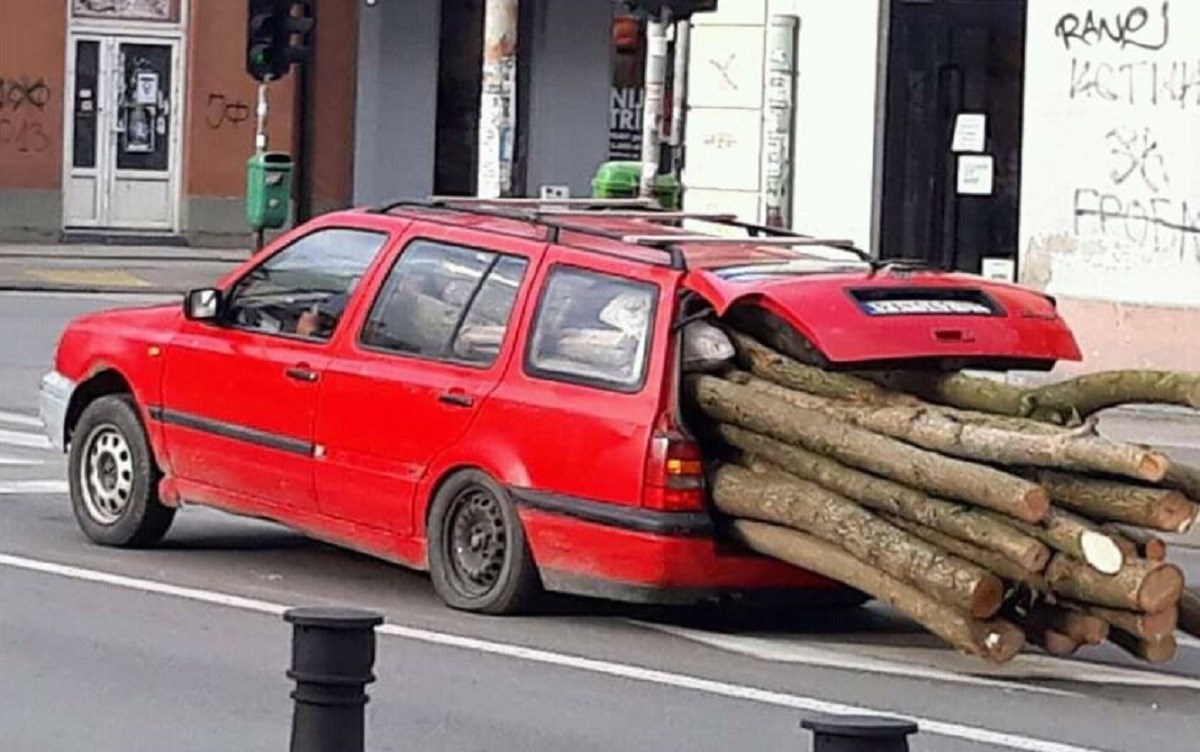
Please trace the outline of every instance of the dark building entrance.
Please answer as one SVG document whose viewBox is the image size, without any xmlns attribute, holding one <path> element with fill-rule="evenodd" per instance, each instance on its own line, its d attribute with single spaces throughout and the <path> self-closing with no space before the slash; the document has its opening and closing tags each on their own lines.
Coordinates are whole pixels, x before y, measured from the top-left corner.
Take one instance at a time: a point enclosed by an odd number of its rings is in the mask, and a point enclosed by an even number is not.
<svg viewBox="0 0 1200 752">
<path fill-rule="evenodd" d="M 949 268 L 978 273 L 985 258 L 1017 259 L 1026 0 L 894 0 L 891 4 L 886 103 L 884 177 L 880 250 L 884 258 L 918 258 Z"/>
</svg>

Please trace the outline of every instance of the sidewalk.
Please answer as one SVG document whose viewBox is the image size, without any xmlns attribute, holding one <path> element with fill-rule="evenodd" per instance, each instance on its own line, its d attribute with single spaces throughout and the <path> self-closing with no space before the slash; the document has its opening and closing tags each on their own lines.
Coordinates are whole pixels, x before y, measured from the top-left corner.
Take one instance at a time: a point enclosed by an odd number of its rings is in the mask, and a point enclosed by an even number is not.
<svg viewBox="0 0 1200 752">
<path fill-rule="evenodd" d="M 68 245 L 0 245 L 0 291 L 104 293 L 176 294 L 192 288 L 209 286 L 251 255 L 251 250 L 207 249 L 161 246 L 122 246 L 72 244 Z"/>
</svg>

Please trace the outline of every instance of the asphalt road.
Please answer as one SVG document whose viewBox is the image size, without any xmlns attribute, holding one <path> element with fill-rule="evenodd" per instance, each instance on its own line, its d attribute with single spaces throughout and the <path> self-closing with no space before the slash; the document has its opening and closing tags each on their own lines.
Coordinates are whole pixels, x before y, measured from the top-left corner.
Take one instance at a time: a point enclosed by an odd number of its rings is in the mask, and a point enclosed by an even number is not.
<svg viewBox="0 0 1200 752">
<path fill-rule="evenodd" d="M 138 553 L 90 546 L 76 530 L 64 493 L 63 462 L 39 440 L 34 415 L 37 378 L 48 365 L 56 336 L 69 316 L 125 300 L 15 294 L 0 299 L 0 505 L 0 749 L 99 752 L 286 749 L 289 723 L 289 631 L 279 615 L 284 606 L 334 604 L 373 608 L 386 614 L 367 718 L 370 750 L 522 750 L 529 752 L 753 749 L 757 751 L 808 749 L 799 719 L 816 711 L 861 709 L 918 718 L 924 727 L 912 749 L 933 752 L 1017 749 L 1044 752 L 1191 752 L 1200 733 L 1200 645 L 1188 640 L 1173 663 L 1147 670 L 1107 647 L 1068 661 L 1032 653 L 999 670 L 947 651 L 902 618 L 878 606 L 848 614 L 738 614 L 646 611 L 577 600 L 555 601 L 537 618 L 499 619 L 468 616 L 441 607 L 423 576 L 316 543 L 272 525 L 187 508 L 161 548 Z M 1200 582 L 1200 557 L 1183 548 L 1176 555 L 1195 580 Z"/>
</svg>

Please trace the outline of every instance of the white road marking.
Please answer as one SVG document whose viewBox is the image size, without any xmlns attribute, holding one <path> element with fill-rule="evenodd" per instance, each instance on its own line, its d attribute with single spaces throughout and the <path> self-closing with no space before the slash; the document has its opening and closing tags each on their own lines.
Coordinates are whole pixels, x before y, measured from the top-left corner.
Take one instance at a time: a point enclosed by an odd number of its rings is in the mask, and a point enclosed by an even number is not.
<svg viewBox="0 0 1200 752">
<path fill-rule="evenodd" d="M 36 466 L 45 464 L 43 460 L 15 457 L 0 455 L 0 467 L 6 466 L 17 467 L 23 467 Z"/>
<path fill-rule="evenodd" d="M 25 481 L 0 481 L 0 496 L 7 495 L 57 495 L 69 493 L 69 482 L 62 480 L 27 480 Z"/>
<path fill-rule="evenodd" d="M 1176 641 L 1179 646 L 1191 648 L 1200 648 L 1200 639 L 1191 636 L 1181 632 L 1176 633 Z"/>
<path fill-rule="evenodd" d="M 1200 690 L 1200 680 L 1179 675 L 1057 658 L 1039 653 L 1025 653 L 1001 667 L 985 667 L 970 658 L 943 649 L 878 645 L 817 642 L 802 645 L 798 638 L 767 638 L 725 634 L 638 622 L 643 626 L 721 649 L 767 661 L 845 668 L 871 673 L 928 678 L 936 680 L 1073 696 L 1078 694 L 1018 683 L 1024 680 L 1051 680 L 1090 684 Z"/>
<path fill-rule="evenodd" d="M 428 644 L 433 644 L 691 691 L 742 701 L 752 702 L 806 712 L 841 715 L 864 714 L 883 714 L 916 722 L 925 733 L 1028 752 L 1104 752 L 1098 749 L 992 730 L 974 726 L 846 704 L 631 665 L 398 625 L 388 623 L 378 628 L 379 633 Z M 290 608 L 281 604 L 37 560 L 0 553 L 0 565 L 140 591 L 278 616 Z"/>
<path fill-rule="evenodd" d="M 44 428 L 42 421 L 38 417 L 8 411 L 0 410 L 0 423 L 29 427 L 41 430 Z"/>
<path fill-rule="evenodd" d="M 5 445 L 29 448 L 44 449 L 51 449 L 51 444 L 49 439 L 46 435 L 0 429 L 0 445 Z"/>
<path fill-rule="evenodd" d="M 769 662 L 798 664 L 913 678 L 924 678 L 938 681 L 1013 690 L 1032 693 L 1076 697 L 1076 693 L 946 670 L 909 661 L 895 660 L 853 652 L 856 646 L 818 642 L 803 645 L 797 640 L 787 640 L 724 634 L 638 621 L 632 621 L 640 626 L 719 649 Z"/>
</svg>

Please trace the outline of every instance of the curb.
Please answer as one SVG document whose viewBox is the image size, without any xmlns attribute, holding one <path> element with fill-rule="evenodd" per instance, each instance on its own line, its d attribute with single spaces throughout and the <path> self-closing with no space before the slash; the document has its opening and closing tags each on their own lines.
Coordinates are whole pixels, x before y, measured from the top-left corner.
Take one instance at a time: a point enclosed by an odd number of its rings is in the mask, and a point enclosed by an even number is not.
<svg viewBox="0 0 1200 752">
<path fill-rule="evenodd" d="M 110 261 L 157 263 L 192 263 L 241 264 L 248 260 L 250 256 L 186 255 L 140 255 L 118 254 L 89 254 L 85 256 L 4 251 L 0 251 L 0 259 L 59 261 L 63 260 L 75 262 Z"/>
<path fill-rule="evenodd" d="M 141 287 L 64 285 L 44 284 L 0 283 L 0 293 L 66 293 L 89 294 L 142 295 L 152 296 L 177 295 L 182 296 L 186 291 L 182 289 L 149 286 Z"/>
</svg>

